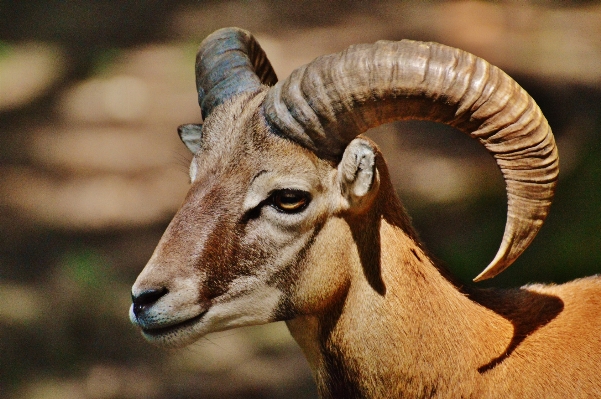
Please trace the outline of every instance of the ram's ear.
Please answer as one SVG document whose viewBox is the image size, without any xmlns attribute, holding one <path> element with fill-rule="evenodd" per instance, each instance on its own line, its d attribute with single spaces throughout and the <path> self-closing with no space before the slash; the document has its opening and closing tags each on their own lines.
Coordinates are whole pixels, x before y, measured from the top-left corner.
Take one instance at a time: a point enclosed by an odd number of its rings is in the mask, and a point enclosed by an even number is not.
<svg viewBox="0 0 601 399">
<path fill-rule="evenodd" d="M 178 127 L 178 133 L 182 141 L 190 151 L 194 154 L 199 150 L 201 146 L 202 134 L 202 124 L 186 124 Z"/>
<path fill-rule="evenodd" d="M 342 196 L 346 204 L 345 208 L 350 211 L 356 213 L 360 213 L 369 207 L 375 197 L 379 187 L 379 174 L 376 165 L 376 149 L 372 143 L 362 138 L 352 140 L 346 148 L 341 161 L 338 166 L 338 181 Z"/>
</svg>

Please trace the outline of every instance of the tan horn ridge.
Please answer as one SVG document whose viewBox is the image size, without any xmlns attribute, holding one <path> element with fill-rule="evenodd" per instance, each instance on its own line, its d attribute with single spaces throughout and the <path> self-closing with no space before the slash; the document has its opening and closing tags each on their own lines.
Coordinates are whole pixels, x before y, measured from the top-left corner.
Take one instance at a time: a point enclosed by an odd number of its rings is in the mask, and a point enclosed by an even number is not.
<svg viewBox="0 0 601 399">
<path fill-rule="evenodd" d="M 296 70 L 287 78 L 270 89 L 263 104 L 263 111 L 268 122 L 274 130 L 325 158 L 339 159 L 347 144 L 360 134 L 373 127 L 392 121 L 414 119 L 441 122 L 455 127 L 476 139 L 493 155 L 505 179 L 508 198 L 507 223 L 500 248 L 492 263 L 474 280 L 478 281 L 494 277 L 515 261 L 535 237 L 548 213 L 555 188 L 559 168 L 557 148 L 549 125 L 534 101 L 515 81 L 498 68 L 467 52 L 439 44 L 404 40 L 399 42 L 381 41 L 374 44 L 355 45 L 340 53 L 320 57 Z"/>
</svg>

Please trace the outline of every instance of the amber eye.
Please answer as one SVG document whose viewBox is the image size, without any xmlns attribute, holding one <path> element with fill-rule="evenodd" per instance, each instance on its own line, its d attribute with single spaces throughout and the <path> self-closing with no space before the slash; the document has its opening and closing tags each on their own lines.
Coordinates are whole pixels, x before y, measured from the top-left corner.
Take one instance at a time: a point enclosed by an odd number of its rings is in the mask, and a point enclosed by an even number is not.
<svg viewBox="0 0 601 399">
<path fill-rule="evenodd" d="M 289 213 L 294 213 L 302 211 L 309 203 L 311 199 L 309 193 L 299 190 L 286 189 L 282 190 L 278 190 L 272 194 L 272 204 L 278 211 Z"/>
</svg>

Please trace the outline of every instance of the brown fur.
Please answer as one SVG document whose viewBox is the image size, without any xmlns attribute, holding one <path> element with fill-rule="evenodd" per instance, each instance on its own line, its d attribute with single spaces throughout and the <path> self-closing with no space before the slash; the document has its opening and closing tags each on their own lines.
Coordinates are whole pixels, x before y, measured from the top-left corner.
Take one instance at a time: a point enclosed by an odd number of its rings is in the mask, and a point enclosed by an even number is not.
<svg viewBox="0 0 601 399">
<path fill-rule="evenodd" d="M 195 159 L 199 171 L 188 197 L 166 232 L 152 258 L 134 286 L 136 292 L 164 287 L 170 292 L 154 306 L 164 310 L 154 314 L 151 307 L 133 321 L 161 331 L 183 321 L 181 332 L 174 331 L 157 343 L 178 345 L 210 331 L 211 308 L 228 309 L 228 291 L 236 288 L 240 298 L 255 287 L 233 286 L 239 277 L 268 274 L 265 284 L 283 295 L 269 317 L 258 314 L 259 322 L 285 320 L 311 365 L 322 398 L 601 398 L 601 278 L 592 277 L 557 286 L 529 286 L 511 290 L 464 290 L 430 259 L 418 240 L 390 182 L 386 165 L 376 148 L 380 186 L 370 206 L 358 213 L 344 206 L 334 164 L 269 131 L 256 107 L 265 93 L 246 95 L 216 109 L 203 127 L 203 147 Z M 310 185 L 313 195 L 312 204 L 296 223 L 264 205 L 241 215 L 245 195 L 271 172 L 271 176 L 294 176 Z M 183 301 L 189 293 L 180 279 L 185 277 L 198 287 L 198 295 L 190 296 L 187 301 L 201 303 L 204 316 Z M 187 313 L 184 319 L 177 317 L 178 305 Z M 191 319 L 198 330 L 184 330 Z M 163 305 L 175 297 L 177 307 Z"/>
<path fill-rule="evenodd" d="M 326 310 L 316 314 L 309 314 L 288 322 L 291 332 L 305 351 L 313 369 L 321 396 L 325 398 L 534 398 L 601 397 L 601 387 L 601 278 L 591 277 L 556 286 L 533 285 L 511 290 L 479 289 L 462 290 L 437 267 L 420 247 L 389 181 L 385 177 L 377 202 L 368 214 L 346 220 L 345 227 L 329 233 L 331 237 L 344 235 L 352 248 L 352 256 L 335 266 L 348 269 L 350 276 L 346 292 Z"/>
</svg>

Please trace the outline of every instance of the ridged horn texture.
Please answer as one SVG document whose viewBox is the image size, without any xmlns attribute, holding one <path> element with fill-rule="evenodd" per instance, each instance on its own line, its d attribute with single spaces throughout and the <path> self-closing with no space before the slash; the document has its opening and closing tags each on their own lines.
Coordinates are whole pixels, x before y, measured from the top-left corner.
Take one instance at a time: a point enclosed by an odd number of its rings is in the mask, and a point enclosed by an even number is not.
<svg viewBox="0 0 601 399">
<path fill-rule="evenodd" d="M 340 53 L 320 57 L 293 72 L 288 78 L 270 89 L 263 104 L 263 112 L 273 130 L 316 152 L 322 158 L 339 159 L 347 144 L 358 135 L 375 126 L 392 121 L 412 119 L 441 122 L 455 127 L 481 142 L 494 157 L 505 179 L 508 198 L 508 215 L 501 246 L 492 262 L 473 280 L 478 281 L 494 277 L 508 267 L 527 247 L 536 235 L 548 213 L 558 174 L 558 153 L 549 125 L 532 98 L 512 79 L 502 71 L 470 53 L 435 43 L 426 43 L 404 40 L 399 42 L 381 41 L 371 45 L 355 45 Z"/>
<path fill-rule="evenodd" d="M 225 28 L 216 31 L 207 37 L 200 45 L 196 59 L 196 82 L 198 94 L 198 99 L 203 119 L 207 117 L 215 107 L 236 95 L 241 93 L 256 91 L 264 84 L 270 86 L 274 85 L 277 81 L 277 77 L 263 50 L 251 34 L 244 30 L 237 28 Z"/>
</svg>

